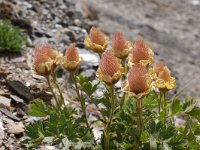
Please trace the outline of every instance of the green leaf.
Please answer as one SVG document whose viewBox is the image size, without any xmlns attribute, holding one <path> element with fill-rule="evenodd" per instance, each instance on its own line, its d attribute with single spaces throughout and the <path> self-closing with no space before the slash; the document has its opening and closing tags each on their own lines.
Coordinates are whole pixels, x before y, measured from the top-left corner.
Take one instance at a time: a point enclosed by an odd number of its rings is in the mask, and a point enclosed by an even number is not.
<svg viewBox="0 0 200 150">
<path fill-rule="evenodd" d="M 187 113 L 188 114 L 199 121 L 200 123 L 200 108 L 198 107 L 194 107 L 192 110 Z"/>
<path fill-rule="evenodd" d="M 189 146 L 189 150 L 199 150 L 200 148 L 200 142 L 198 141 L 192 140 L 194 141 L 189 141 L 189 145 L 187 146 Z"/>
<path fill-rule="evenodd" d="M 165 141 L 163 144 L 163 150 L 172 150 L 172 149 Z"/>
<path fill-rule="evenodd" d="M 30 147 L 34 147 L 41 143 L 45 136 L 44 129 L 43 131 L 43 126 L 42 122 L 37 122 L 33 124 L 28 126 L 26 129 L 25 136 L 25 141 L 27 141 L 26 143 L 27 147 L 32 148 Z"/>
<path fill-rule="evenodd" d="M 150 137 L 149 141 L 150 143 L 150 149 L 153 150 L 157 150 L 157 143 L 155 138 L 151 136 Z"/>
<path fill-rule="evenodd" d="M 157 139 L 160 132 L 161 129 L 162 131 L 162 123 L 160 122 L 157 123 L 153 120 L 151 121 L 147 124 L 146 129 L 150 136 L 153 138 Z"/>
<path fill-rule="evenodd" d="M 178 99 L 174 99 L 172 102 L 171 107 L 171 115 L 173 115 L 181 113 L 182 109 L 182 107 L 179 100 Z"/>
<path fill-rule="evenodd" d="M 170 126 L 164 129 L 163 127 L 162 129 L 159 136 L 160 136 L 160 138 L 164 141 L 168 141 L 176 135 L 176 131 L 174 127 L 172 126 Z"/>
<path fill-rule="evenodd" d="M 200 136 L 200 126 L 194 130 L 194 134 L 198 136 Z"/>
<path fill-rule="evenodd" d="M 174 135 L 174 136 L 168 143 L 169 146 L 175 149 L 175 148 L 179 147 L 183 147 L 184 142 L 183 139 L 182 135 L 180 134 L 178 135 Z"/>
<path fill-rule="evenodd" d="M 32 116 L 39 117 L 46 117 L 48 114 L 48 108 L 44 103 L 43 101 L 38 99 L 38 101 L 37 99 L 34 103 L 29 106 L 29 109 L 28 114 Z"/>
<path fill-rule="evenodd" d="M 153 92 L 149 92 L 151 93 L 147 95 L 149 96 L 146 96 L 144 100 L 144 104 L 150 109 L 153 109 L 157 107 L 158 105 L 158 97 L 156 92 L 152 91 Z"/>
<path fill-rule="evenodd" d="M 45 125 L 46 126 L 45 129 L 46 131 L 49 135 L 50 136 L 58 135 L 63 132 L 64 128 L 66 124 L 65 120 L 66 120 L 64 115 L 62 113 L 61 115 L 57 114 L 51 114 L 49 117 L 48 123 L 47 121 Z"/>
<path fill-rule="evenodd" d="M 88 79 L 89 78 L 84 77 L 81 73 L 77 78 L 78 83 L 79 83 L 82 90 L 90 97 L 96 90 L 100 82 L 97 83 L 93 85 Z"/>
<path fill-rule="evenodd" d="M 97 150 L 97 149 L 99 150 L 99 147 L 98 146 L 94 146 L 92 142 L 82 142 L 84 141 L 73 142 L 66 138 L 65 137 L 62 141 L 62 144 L 58 147 L 62 147 L 59 149 L 64 150 Z"/>
<path fill-rule="evenodd" d="M 186 100 L 183 104 L 183 109 L 185 113 L 187 113 L 191 111 L 196 105 L 196 101 L 193 99 L 188 99 L 190 100 Z"/>
<path fill-rule="evenodd" d="M 145 131 L 143 133 L 142 131 L 141 139 L 143 143 L 146 143 L 148 141 L 149 137 L 148 133 L 149 132 Z"/>
</svg>

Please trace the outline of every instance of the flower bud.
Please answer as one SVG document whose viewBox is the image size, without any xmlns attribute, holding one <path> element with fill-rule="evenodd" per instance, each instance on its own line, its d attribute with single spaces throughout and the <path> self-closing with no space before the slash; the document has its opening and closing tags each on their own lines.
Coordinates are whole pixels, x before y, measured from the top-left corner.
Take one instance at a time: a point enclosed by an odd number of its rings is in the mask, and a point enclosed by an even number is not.
<svg viewBox="0 0 200 150">
<path fill-rule="evenodd" d="M 150 89 L 150 86 L 151 80 L 148 74 L 147 75 L 147 71 L 146 67 L 140 64 L 135 64 L 137 65 L 133 65 L 131 69 L 129 70 L 128 74 L 127 81 L 125 81 L 125 86 L 124 91 L 127 92 L 131 93 L 132 95 L 138 99 L 142 98 L 144 96 L 149 93 Z"/>
<path fill-rule="evenodd" d="M 134 42 L 132 50 L 129 58 L 129 62 L 131 65 L 138 64 L 138 63 L 148 67 L 149 66 L 152 64 L 154 54 L 153 52 L 145 42 L 143 39 L 138 39 L 140 40 L 137 40 Z"/>
<path fill-rule="evenodd" d="M 99 67 L 97 71 L 97 76 L 100 80 L 105 82 L 106 84 L 111 85 L 117 83 L 120 78 L 123 72 L 123 68 L 122 68 L 119 60 L 114 55 L 112 51 L 108 51 L 108 49 L 103 55 L 102 59 L 101 59 Z"/>
<path fill-rule="evenodd" d="M 132 47 L 132 46 L 131 42 L 127 41 L 126 40 L 124 36 L 121 32 L 116 32 L 114 38 L 112 45 L 112 49 L 114 53 L 114 55 L 120 59 L 125 59 L 128 55 Z"/>
<path fill-rule="evenodd" d="M 97 28 L 93 27 L 90 30 L 89 35 L 90 36 L 86 38 L 84 42 L 84 43 L 86 47 L 87 48 L 91 50 L 100 54 L 104 52 L 108 45 L 108 37 L 101 31 Z"/>
<path fill-rule="evenodd" d="M 76 49 L 75 44 L 71 44 L 66 51 L 65 56 L 63 58 L 63 65 L 62 63 L 63 68 L 67 70 L 68 71 L 72 72 L 77 70 L 79 68 L 82 61 L 82 59 L 79 55 L 77 48 Z"/>
</svg>

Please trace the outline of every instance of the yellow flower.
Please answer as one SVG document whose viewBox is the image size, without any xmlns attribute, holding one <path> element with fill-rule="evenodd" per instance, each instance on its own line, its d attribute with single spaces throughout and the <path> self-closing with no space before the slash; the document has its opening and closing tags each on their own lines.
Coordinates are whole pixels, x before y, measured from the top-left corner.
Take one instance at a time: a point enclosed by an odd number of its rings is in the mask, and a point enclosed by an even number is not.
<svg viewBox="0 0 200 150">
<path fill-rule="evenodd" d="M 55 68 L 56 68 L 59 63 L 59 59 L 60 57 L 59 53 L 54 50 L 50 44 L 44 44 L 35 48 L 35 52 L 34 63 L 33 68 L 36 73 L 43 76 L 47 76 L 52 72 L 53 72 Z"/>
<path fill-rule="evenodd" d="M 86 47 L 87 48 L 91 50 L 100 54 L 102 54 L 104 52 L 108 45 L 108 37 L 102 32 L 97 28 L 93 27 L 90 30 L 89 37 L 86 38 L 84 42 L 84 43 Z"/>
<path fill-rule="evenodd" d="M 129 52 L 130 52 L 132 47 L 132 43 L 131 42 L 126 40 L 124 36 L 121 32 L 116 32 L 115 35 L 112 45 L 112 49 L 114 53 L 114 55 L 120 59 L 124 59 L 128 57 Z"/>
<path fill-rule="evenodd" d="M 137 65 L 133 65 L 131 69 L 129 70 L 127 79 L 124 84 L 125 84 L 125 87 L 123 89 L 124 92 L 127 92 L 137 99 L 140 99 L 149 93 L 150 91 L 151 78 L 150 77 L 147 73 L 147 71 L 146 67 L 140 64 L 135 64 Z"/>
<path fill-rule="evenodd" d="M 172 90 L 175 86 L 175 78 L 173 77 L 171 77 L 171 72 L 166 65 L 163 70 L 159 72 L 155 80 L 155 85 L 159 90 L 164 91 Z"/>
<path fill-rule="evenodd" d="M 115 83 L 119 81 L 120 78 L 123 73 L 123 67 L 121 67 L 121 64 L 119 60 L 114 55 L 112 51 L 108 51 L 108 49 L 103 55 L 102 59 L 101 59 L 99 67 L 96 74 L 99 79 L 100 80 L 104 82 L 109 85 L 115 84 Z"/>
<path fill-rule="evenodd" d="M 171 77 L 171 72 L 167 66 L 165 66 L 163 62 L 159 61 L 154 65 L 153 72 L 153 74 L 152 74 L 155 81 L 154 84 L 155 87 L 162 91 L 167 91 L 173 89 L 175 86 L 175 78 L 173 77 Z"/>
<path fill-rule="evenodd" d="M 143 39 L 139 39 L 134 42 L 132 50 L 129 56 L 129 64 L 132 65 L 138 64 L 138 63 L 148 67 L 149 66 L 152 64 L 154 54 L 153 52 L 145 42 Z"/>
<path fill-rule="evenodd" d="M 72 72 L 77 70 L 79 68 L 82 61 L 82 58 L 79 56 L 77 48 L 76 49 L 75 44 L 71 44 L 66 51 L 65 56 L 63 58 L 63 65 L 62 63 L 63 68 L 67 70 L 68 71 Z"/>
</svg>

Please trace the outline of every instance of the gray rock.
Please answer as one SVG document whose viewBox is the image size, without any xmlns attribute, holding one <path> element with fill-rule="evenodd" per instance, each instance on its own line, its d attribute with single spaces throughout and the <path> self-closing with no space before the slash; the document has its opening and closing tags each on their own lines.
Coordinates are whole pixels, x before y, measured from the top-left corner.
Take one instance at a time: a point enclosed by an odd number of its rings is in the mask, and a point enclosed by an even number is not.
<svg viewBox="0 0 200 150">
<path fill-rule="evenodd" d="M 16 121 L 20 121 L 20 119 L 14 115 L 12 114 L 13 113 L 7 110 L 8 109 L 0 108 L 0 111 L 7 116 L 12 119 Z"/>
<path fill-rule="evenodd" d="M 16 123 L 12 122 L 14 123 L 10 123 L 6 125 L 7 131 L 8 133 L 13 134 L 19 134 L 23 132 L 24 132 L 24 128 L 25 128 L 22 122 Z"/>
<path fill-rule="evenodd" d="M 3 121 L 1 116 L 0 118 L 0 140 L 4 139 L 5 135 L 5 131 L 4 133 L 5 128 L 3 126 Z M 1 147 L 1 143 L 0 145 Z"/>
<path fill-rule="evenodd" d="M 23 103 L 24 101 L 24 100 L 15 95 L 10 95 L 10 96 L 12 99 L 13 100 L 17 102 L 18 103 Z"/>
<path fill-rule="evenodd" d="M 28 102 L 33 100 L 34 98 L 30 91 L 30 89 L 21 82 L 19 81 L 15 81 L 15 80 L 13 81 L 7 80 L 7 83 L 12 90 L 17 94 L 22 97 Z"/>
<path fill-rule="evenodd" d="M 97 67 L 99 64 L 99 56 L 96 54 L 89 51 L 85 49 L 79 49 L 79 53 L 80 55 L 83 59 L 83 67 L 84 65 L 89 67 L 90 68 Z"/>
<path fill-rule="evenodd" d="M 0 107 L 3 108 L 1 107 L 6 108 L 10 108 L 11 104 L 11 99 L 7 98 L 3 96 L 0 96 Z"/>
<path fill-rule="evenodd" d="M 95 73 L 96 71 L 92 69 L 88 69 L 82 72 L 82 74 L 90 80 L 93 80 L 95 77 Z"/>
</svg>

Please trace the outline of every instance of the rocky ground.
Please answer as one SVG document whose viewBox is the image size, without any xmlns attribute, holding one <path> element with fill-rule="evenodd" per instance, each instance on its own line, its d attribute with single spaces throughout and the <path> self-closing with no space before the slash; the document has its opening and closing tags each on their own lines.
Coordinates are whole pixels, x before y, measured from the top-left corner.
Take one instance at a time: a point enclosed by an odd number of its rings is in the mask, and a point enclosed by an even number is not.
<svg viewBox="0 0 200 150">
<path fill-rule="evenodd" d="M 172 68 L 174 74 L 178 79 L 178 91 L 187 85 L 187 89 L 182 95 L 182 97 L 191 96 L 198 98 L 200 95 L 200 81 L 198 77 L 200 76 L 200 47 L 199 43 L 200 37 L 200 18 L 198 1 L 194 2 L 189 0 L 177 1 L 169 0 L 165 1 L 153 0 L 126 0 L 126 4 L 123 0 L 117 0 L 113 1 L 107 0 L 62 0 L 58 1 L 48 0 L 9 0 L 5 1 L 0 0 L 0 19 L 9 19 L 15 25 L 19 26 L 29 36 L 29 48 L 20 55 L 6 54 L 0 54 L 0 149 L 24 149 L 22 145 L 24 129 L 28 124 L 36 119 L 26 115 L 27 109 L 27 104 L 36 98 L 40 98 L 48 102 L 51 98 L 45 79 L 37 75 L 31 70 L 33 58 L 33 47 L 41 43 L 48 42 L 54 45 L 57 50 L 63 53 L 69 44 L 75 42 L 84 60 L 81 70 L 89 79 L 94 79 L 95 70 L 98 65 L 98 57 L 84 49 L 83 41 L 88 31 L 92 25 L 97 25 L 110 36 L 116 31 L 122 31 L 131 40 L 141 37 L 148 40 L 153 49 L 158 53 L 155 59 L 164 59 L 168 65 Z M 66 79 L 66 75 L 60 68 L 58 71 L 59 80 L 61 84 Z"/>
</svg>

